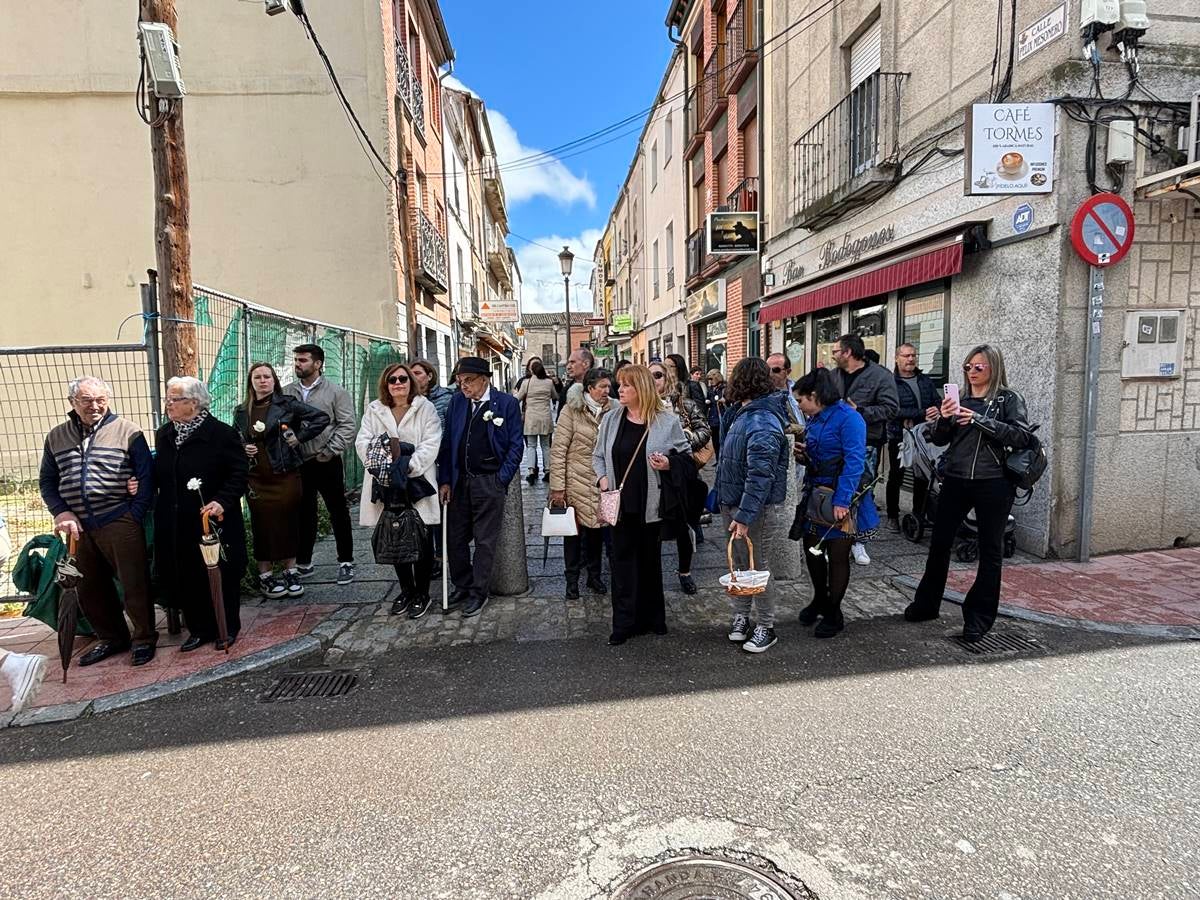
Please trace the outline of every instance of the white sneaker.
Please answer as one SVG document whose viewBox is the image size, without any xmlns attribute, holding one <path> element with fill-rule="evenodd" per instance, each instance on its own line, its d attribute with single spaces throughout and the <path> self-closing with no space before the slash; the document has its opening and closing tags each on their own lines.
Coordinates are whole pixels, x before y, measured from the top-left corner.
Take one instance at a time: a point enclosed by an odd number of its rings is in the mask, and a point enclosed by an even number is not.
<svg viewBox="0 0 1200 900">
<path fill-rule="evenodd" d="M 861 566 L 869 565 L 871 561 L 864 544 L 856 542 L 852 546 L 851 551 L 855 563 Z"/>
<path fill-rule="evenodd" d="M 13 697 L 10 711 L 14 713 L 20 712 L 26 705 L 33 702 L 45 676 L 48 660 L 45 655 L 9 653 L 5 658 L 1 667 L 4 675 L 11 682 Z"/>
<path fill-rule="evenodd" d="M 749 617 L 739 614 L 733 618 L 728 638 L 731 642 L 743 642 L 747 640 L 750 635 L 750 626 Z"/>
</svg>

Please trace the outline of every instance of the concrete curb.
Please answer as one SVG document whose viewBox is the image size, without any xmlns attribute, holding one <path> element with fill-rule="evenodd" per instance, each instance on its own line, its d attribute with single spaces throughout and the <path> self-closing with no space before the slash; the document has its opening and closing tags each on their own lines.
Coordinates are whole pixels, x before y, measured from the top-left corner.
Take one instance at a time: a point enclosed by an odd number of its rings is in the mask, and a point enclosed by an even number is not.
<svg viewBox="0 0 1200 900">
<path fill-rule="evenodd" d="M 263 669 L 328 648 L 340 632 L 349 626 L 359 609 L 355 606 L 345 606 L 333 612 L 306 635 L 298 636 L 271 647 L 191 675 L 94 699 L 25 710 L 15 715 L 0 713 L 0 729 L 63 722 L 112 711 L 179 693 L 203 685 Z"/>
<path fill-rule="evenodd" d="M 1181 640 L 1200 640 L 1200 628 L 1191 626 L 1180 626 L 1128 623 L 1111 623 L 1060 616 L 1002 604 L 998 608 L 999 614 L 1005 617 L 1047 625 L 1103 633 Z M 899 576 L 892 579 L 892 583 L 898 588 L 915 591 L 920 581 L 912 576 Z M 961 606 L 966 598 L 962 592 L 947 589 L 944 593 L 945 600 Z"/>
</svg>

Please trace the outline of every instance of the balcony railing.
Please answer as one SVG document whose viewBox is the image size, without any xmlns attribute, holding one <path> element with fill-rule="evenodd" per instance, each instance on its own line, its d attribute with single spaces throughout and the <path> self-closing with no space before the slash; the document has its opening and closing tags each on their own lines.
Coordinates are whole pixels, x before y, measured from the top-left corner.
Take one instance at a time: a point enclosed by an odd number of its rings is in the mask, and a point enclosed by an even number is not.
<svg viewBox="0 0 1200 900">
<path fill-rule="evenodd" d="M 423 211 L 417 210 L 417 257 L 416 278 L 433 294 L 446 293 L 448 285 L 448 266 L 445 240 L 436 227 Z"/>
<path fill-rule="evenodd" d="M 482 170 L 483 182 L 487 201 L 494 217 L 499 221 L 507 222 L 504 189 L 497 158 L 494 154 L 489 154 L 483 157 Z"/>
<path fill-rule="evenodd" d="M 706 131 L 712 128 L 728 104 L 726 89 L 726 44 L 722 42 L 715 45 L 705 64 L 703 80 L 700 86 L 703 99 L 699 123 L 701 129 Z"/>
<path fill-rule="evenodd" d="M 759 207 L 759 179 L 755 177 L 747 177 L 728 195 L 725 206 L 728 211 L 739 212 L 757 211 Z"/>
<path fill-rule="evenodd" d="M 753 70 L 758 60 L 757 4 L 761 0 L 739 0 L 727 25 L 727 37 L 729 74 L 727 86 L 727 92 L 731 94 L 736 92 Z"/>
<path fill-rule="evenodd" d="M 704 227 L 703 225 L 687 236 L 686 244 L 686 259 L 687 263 L 686 276 L 689 281 L 701 274 L 705 264 Z"/>
<path fill-rule="evenodd" d="M 409 60 L 408 54 L 403 42 L 398 39 L 395 43 L 396 75 L 395 95 L 399 97 L 412 118 L 414 128 L 423 140 L 425 132 L 423 90 L 419 73 L 414 72 Z"/>
<path fill-rule="evenodd" d="M 795 142 L 796 188 L 796 208 L 799 226 L 813 230 L 820 229 L 879 197 L 893 186 L 897 169 L 902 82 L 907 74 L 877 72 L 866 79 Z"/>
<path fill-rule="evenodd" d="M 475 284 L 468 282 L 462 282 L 458 284 L 459 292 L 459 307 L 456 311 L 459 321 L 468 324 L 471 319 L 479 315 L 479 293 Z"/>
<path fill-rule="evenodd" d="M 704 131 L 700 128 L 701 108 L 704 92 L 698 87 L 694 87 L 688 92 L 685 102 L 684 116 L 685 124 L 685 147 L 684 154 L 685 158 L 691 158 L 704 142 Z"/>
<path fill-rule="evenodd" d="M 512 278 L 509 266 L 508 248 L 505 242 L 503 230 L 493 224 L 487 231 L 486 252 L 489 268 L 503 288 L 511 288 Z"/>
<path fill-rule="evenodd" d="M 673 267 L 667 269 L 666 278 L 666 290 L 669 291 L 673 290 L 675 285 L 675 271 Z"/>
</svg>

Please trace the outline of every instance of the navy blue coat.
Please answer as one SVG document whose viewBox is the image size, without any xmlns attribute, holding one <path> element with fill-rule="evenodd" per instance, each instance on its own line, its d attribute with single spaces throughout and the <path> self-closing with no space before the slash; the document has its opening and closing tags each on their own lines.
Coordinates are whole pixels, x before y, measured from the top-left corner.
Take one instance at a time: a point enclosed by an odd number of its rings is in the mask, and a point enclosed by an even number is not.
<svg viewBox="0 0 1200 900">
<path fill-rule="evenodd" d="M 745 525 L 751 525 L 763 515 L 766 506 L 782 503 L 786 499 L 787 481 L 790 472 L 788 443 L 783 430 L 788 421 L 785 394 L 776 392 L 729 411 L 725 419 L 726 433 L 718 461 L 716 482 L 719 505 L 738 508 L 733 520 Z"/>
<path fill-rule="evenodd" d="M 914 398 L 912 389 L 900 376 L 897 372 L 893 372 L 899 403 L 898 415 L 889 422 L 888 435 L 891 440 L 899 440 L 903 437 L 904 421 L 911 420 L 917 424 L 925 420 L 925 410 L 932 406 L 940 406 L 941 401 L 937 388 L 930 377 L 917 368 L 914 375 L 920 396 Z"/>
<path fill-rule="evenodd" d="M 494 416 L 485 423 L 496 458 L 500 460 L 499 480 L 506 487 L 517 474 L 524 451 L 523 425 L 519 403 L 515 398 L 491 387 L 488 408 Z M 458 479 L 459 448 L 464 439 L 470 408 L 470 402 L 461 391 L 453 394 L 446 412 L 446 422 L 438 458 L 438 484 L 454 486 Z M 502 425 L 494 425 L 496 417 L 504 420 Z"/>
</svg>

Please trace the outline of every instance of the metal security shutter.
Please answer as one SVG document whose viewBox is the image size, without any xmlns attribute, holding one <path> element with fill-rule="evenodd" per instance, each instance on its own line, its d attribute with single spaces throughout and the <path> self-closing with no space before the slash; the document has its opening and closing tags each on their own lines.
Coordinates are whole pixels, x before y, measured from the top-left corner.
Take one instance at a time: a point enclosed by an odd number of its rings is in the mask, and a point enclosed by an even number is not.
<svg viewBox="0 0 1200 900">
<path fill-rule="evenodd" d="M 850 86 L 851 92 L 873 74 L 881 69 L 881 20 L 877 19 L 853 44 L 850 51 Z"/>
</svg>

